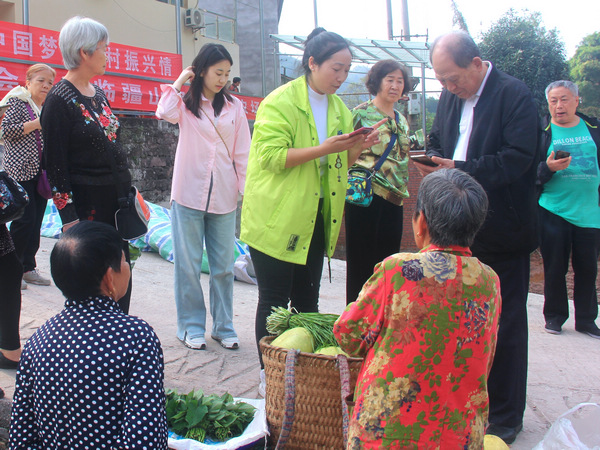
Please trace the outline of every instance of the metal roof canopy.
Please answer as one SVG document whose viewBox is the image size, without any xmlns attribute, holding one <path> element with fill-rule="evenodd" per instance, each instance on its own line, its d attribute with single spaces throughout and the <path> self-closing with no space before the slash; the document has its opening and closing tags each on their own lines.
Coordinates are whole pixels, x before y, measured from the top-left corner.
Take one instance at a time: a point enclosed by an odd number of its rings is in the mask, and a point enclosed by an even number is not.
<svg viewBox="0 0 600 450">
<path fill-rule="evenodd" d="M 431 68 L 429 64 L 429 44 L 424 42 L 408 41 L 382 40 L 358 39 L 347 39 L 351 46 L 353 54 L 353 61 L 368 64 L 374 64 L 379 61 L 385 59 L 394 59 L 410 67 Z M 269 35 L 276 43 L 288 45 L 302 52 L 304 51 L 304 43 L 307 38 L 302 36 L 280 35 L 273 35 Z"/>
<path fill-rule="evenodd" d="M 374 64 L 381 60 L 389 59 L 393 59 L 401 63 L 410 68 L 421 68 L 421 92 L 422 128 L 425 133 L 426 127 L 425 100 L 426 96 L 425 83 L 425 69 L 432 69 L 429 60 L 430 48 L 428 43 L 424 42 L 410 41 L 382 40 L 358 39 L 346 39 L 350 44 L 353 55 L 353 62 L 365 64 Z M 276 43 L 287 45 L 297 50 L 302 54 L 304 51 L 304 43 L 307 37 L 299 36 L 271 34 L 270 36 Z"/>
</svg>

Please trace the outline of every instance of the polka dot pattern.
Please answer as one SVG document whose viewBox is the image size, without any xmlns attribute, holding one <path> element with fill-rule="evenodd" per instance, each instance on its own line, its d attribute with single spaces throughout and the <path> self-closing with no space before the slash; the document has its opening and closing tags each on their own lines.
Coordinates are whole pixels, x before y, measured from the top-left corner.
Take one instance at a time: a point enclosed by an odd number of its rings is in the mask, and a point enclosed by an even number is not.
<svg viewBox="0 0 600 450">
<path fill-rule="evenodd" d="M 10 427 L 10 449 L 167 449 L 167 427 L 164 407 L 165 397 L 163 385 L 164 365 L 161 345 L 154 331 L 145 321 L 122 313 L 117 303 L 108 297 L 94 297 L 79 301 L 67 300 L 64 310 L 37 330 L 25 346 L 18 371 Z"/>
</svg>

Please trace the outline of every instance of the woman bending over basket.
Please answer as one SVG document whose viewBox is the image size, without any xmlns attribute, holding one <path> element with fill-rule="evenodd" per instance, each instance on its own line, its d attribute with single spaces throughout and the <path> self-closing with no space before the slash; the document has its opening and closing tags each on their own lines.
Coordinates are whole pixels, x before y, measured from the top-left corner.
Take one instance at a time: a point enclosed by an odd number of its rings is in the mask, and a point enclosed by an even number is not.
<svg viewBox="0 0 600 450">
<path fill-rule="evenodd" d="M 356 302 L 351 303 L 335 324 L 334 333 L 342 348 L 351 355 L 365 358 L 354 393 L 355 405 L 350 423 L 348 448 L 482 448 L 488 417 L 487 379 L 494 355 L 501 304 L 499 280 L 494 271 L 471 255 L 469 248 L 486 215 L 488 200 L 482 187 L 468 175 L 453 169 L 434 172 L 423 179 L 418 194 L 416 209 L 412 222 L 414 238 L 421 251 L 417 253 L 398 253 L 387 258 L 375 268 L 375 272 L 365 285 Z"/>
</svg>

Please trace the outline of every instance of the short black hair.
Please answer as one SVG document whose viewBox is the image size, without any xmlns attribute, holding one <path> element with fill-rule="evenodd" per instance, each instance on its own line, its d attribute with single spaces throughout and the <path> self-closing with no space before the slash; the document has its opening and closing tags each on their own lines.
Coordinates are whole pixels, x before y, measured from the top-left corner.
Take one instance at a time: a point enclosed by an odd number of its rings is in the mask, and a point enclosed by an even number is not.
<svg viewBox="0 0 600 450">
<path fill-rule="evenodd" d="M 305 48 L 302 60 L 302 65 L 307 78 L 311 73 L 309 65 L 309 60 L 312 55 L 315 63 L 319 65 L 328 60 L 334 54 L 342 50 L 347 49 L 351 52 L 349 42 L 337 33 L 326 31 L 323 27 L 318 27 L 311 32 L 304 43 Z"/>
<path fill-rule="evenodd" d="M 240 82 L 241 82 L 241 78 L 239 77 L 234 77 L 232 81 L 233 84 Z"/>
<path fill-rule="evenodd" d="M 51 275 L 56 285 L 67 299 L 79 300 L 100 294 L 101 282 L 109 267 L 120 273 L 123 250 L 123 241 L 115 228 L 107 224 L 93 221 L 82 221 L 67 230 L 55 245 L 50 255 Z"/>
<path fill-rule="evenodd" d="M 371 95 L 376 96 L 380 89 L 382 80 L 390 73 L 400 69 L 404 80 L 404 87 L 402 93 L 403 96 L 411 89 L 411 78 L 406 67 L 397 61 L 390 59 L 386 60 L 382 60 L 373 65 L 367 75 L 367 80 L 365 85 Z"/>
<path fill-rule="evenodd" d="M 484 222 L 488 207 L 488 200 L 487 195 L 482 186 L 468 174 L 457 169 L 440 169 L 425 176 L 420 185 L 417 196 L 417 201 L 414 214 L 416 218 L 423 213 L 432 243 L 441 247 L 446 247 L 455 245 L 468 247 L 472 244 L 476 234 Z"/>
<path fill-rule="evenodd" d="M 467 68 L 471 63 L 475 57 L 481 57 L 479 49 L 472 37 L 467 33 L 463 31 L 454 31 L 437 37 L 434 41 L 430 51 L 430 61 L 431 61 L 437 46 L 442 39 L 448 38 L 450 42 L 445 42 L 444 47 L 456 65 L 461 68 Z"/>
</svg>

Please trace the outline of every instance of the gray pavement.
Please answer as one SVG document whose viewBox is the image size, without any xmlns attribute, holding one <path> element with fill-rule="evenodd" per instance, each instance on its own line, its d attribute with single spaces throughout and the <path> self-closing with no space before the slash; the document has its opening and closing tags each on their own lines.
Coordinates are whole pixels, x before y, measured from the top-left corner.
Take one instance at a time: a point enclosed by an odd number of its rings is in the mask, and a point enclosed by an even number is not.
<svg viewBox="0 0 600 450">
<path fill-rule="evenodd" d="M 173 294 L 173 265 L 154 253 L 144 253 L 137 262 L 133 271 L 133 290 L 130 313 L 144 319 L 154 327 L 162 343 L 165 360 L 165 386 L 185 392 L 199 387 L 207 393 L 221 394 L 227 391 L 236 397 L 258 398 L 259 367 L 254 337 L 254 319 L 257 296 L 257 286 L 235 281 L 234 290 L 234 323 L 240 339 L 240 350 L 228 350 L 221 348 L 217 342 L 208 339 L 207 351 L 194 351 L 186 348 L 176 339 L 176 315 Z M 562 335 L 556 336 L 544 332 L 542 311 L 543 297 L 535 294 L 529 294 L 529 370 L 527 404 L 524 427 L 511 449 L 531 449 L 542 439 L 546 431 L 561 413 L 581 402 L 600 402 L 600 341 L 574 331 L 572 317 L 564 326 Z M 49 287 L 31 286 L 23 292 L 21 323 L 21 336 L 24 343 L 42 323 L 63 309 L 64 298 L 53 284 Z M 331 260 L 332 279 L 330 284 L 326 263 L 323 274 L 320 304 L 321 312 L 341 313 L 345 305 L 345 262 L 337 260 Z M 0 385 L 6 392 L 8 399 L 0 400 L 0 411 L 5 408 L 14 391 L 15 370 L 0 370 Z M 49 255 L 55 240 L 43 237 L 37 259 L 42 274 L 49 276 Z M 208 276 L 203 276 L 202 283 L 208 297 Z M 211 326 L 209 317 L 207 329 Z"/>
</svg>

